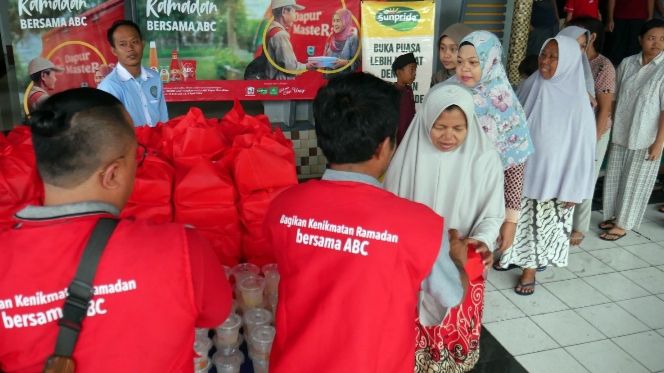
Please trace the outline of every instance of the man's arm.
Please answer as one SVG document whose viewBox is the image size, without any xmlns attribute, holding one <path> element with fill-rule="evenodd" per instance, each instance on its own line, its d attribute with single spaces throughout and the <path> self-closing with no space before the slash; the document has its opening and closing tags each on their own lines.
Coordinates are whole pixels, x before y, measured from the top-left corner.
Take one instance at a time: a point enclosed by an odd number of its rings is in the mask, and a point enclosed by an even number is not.
<svg viewBox="0 0 664 373">
<path fill-rule="evenodd" d="M 306 65 L 299 62 L 297 60 L 294 52 L 287 32 L 281 31 L 272 36 L 269 42 L 272 46 L 274 51 L 274 56 L 272 56 L 274 62 L 280 65 L 285 69 L 290 70 L 297 71 L 306 69 Z"/>
<path fill-rule="evenodd" d="M 162 86 L 160 82 L 161 96 L 160 94 L 159 107 L 159 121 L 162 122 L 167 122 L 169 119 L 167 107 L 164 94 L 163 85 Z"/>
<path fill-rule="evenodd" d="M 607 11 L 607 22 L 605 27 L 606 31 L 611 32 L 613 32 L 614 26 L 614 16 L 615 4 L 615 0 L 608 0 Z"/>
<path fill-rule="evenodd" d="M 655 4 L 655 0 L 647 0 L 648 18 L 648 20 L 652 19 L 654 15 Z M 659 3 L 659 0 L 656 1 Z"/>
<path fill-rule="evenodd" d="M 230 314 L 232 302 L 232 291 L 229 283 L 216 256 L 209 245 L 194 229 L 185 229 L 190 258 L 191 272 L 195 305 L 198 312 L 198 317 L 196 321 L 196 327 L 212 328 L 221 324 Z"/>
</svg>

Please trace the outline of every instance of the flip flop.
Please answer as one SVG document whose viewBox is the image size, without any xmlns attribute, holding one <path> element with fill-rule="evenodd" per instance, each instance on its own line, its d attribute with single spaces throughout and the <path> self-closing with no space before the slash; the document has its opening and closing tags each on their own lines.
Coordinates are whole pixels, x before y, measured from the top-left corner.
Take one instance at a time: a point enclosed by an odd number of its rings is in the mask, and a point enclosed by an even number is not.
<svg viewBox="0 0 664 373">
<path fill-rule="evenodd" d="M 537 282 L 533 281 L 534 282 L 524 284 L 519 281 L 515 287 L 514 290 L 516 294 L 523 296 L 528 296 L 533 294 L 534 293 L 535 283 Z M 532 291 L 528 292 L 522 290 L 525 289 L 532 289 Z"/>
<path fill-rule="evenodd" d="M 493 265 L 493 269 L 497 271 L 508 271 L 513 269 L 520 268 L 520 267 L 514 264 L 510 264 L 507 268 L 504 268 L 500 267 L 498 262 Z"/>
<path fill-rule="evenodd" d="M 603 230 L 609 230 L 615 227 L 614 219 L 608 219 L 598 224 L 598 227 Z"/>
<path fill-rule="evenodd" d="M 661 205 L 657 210 L 662 213 L 664 213 L 664 205 Z"/>
<path fill-rule="evenodd" d="M 547 268 L 546 264 L 545 266 L 541 266 L 536 268 L 537 273 L 538 272 L 542 272 L 546 270 Z"/>
<path fill-rule="evenodd" d="M 607 232 L 603 232 L 599 237 L 601 239 L 607 241 L 616 241 L 626 236 L 628 232 L 624 232 L 623 234 L 616 234 Z M 612 236 L 616 238 L 608 238 L 608 236 Z"/>
</svg>

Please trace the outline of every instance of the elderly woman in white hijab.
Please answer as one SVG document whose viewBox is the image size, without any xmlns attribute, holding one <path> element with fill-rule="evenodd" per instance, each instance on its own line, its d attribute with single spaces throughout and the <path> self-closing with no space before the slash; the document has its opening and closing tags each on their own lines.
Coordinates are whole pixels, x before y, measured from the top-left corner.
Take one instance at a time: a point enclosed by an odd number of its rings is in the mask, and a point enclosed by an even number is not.
<svg viewBox="0 0 664 373">
<path fill-rule="evenodd" d="M 589 96 L 591 104 L 593 108 L 597 105 L 595 88 L 595 84 L 589 60 L 586 53 L 590 42 L 591 34 L 589 30 L 576 26 L 567 26 L 557 34 L 561 36 L 566 36 L 576 40 L 582 52 L 582 56 L 581 61 L 583 65 L 583 75 L 585 83 L 585 86 Z"/>
<path fill-rule="evenodd" d="M 479 341 L 484 283 L 483 271 L 491 264 L 493 250 L 504 218 L 503 167 L 499 156 L 490 140 L 481 129 L 476 118 L 472 94 L 468 89 L 454 84 L 448 83 L 434 86 L 426 96 L 422 109 L 416 115 L 394 157 L 386 174 L 385 183 L 387 189 L 402 197 L 425 204 L 444 217 L 447 226 L 457 230 L 469 245 L 469 258 L 465 267 L 469 280 L 468 290 L 462 303 L 448 311 L 438 307 L 426 307 L 427 301 L 426 295 L 420 308 L 420 317 L 417 321 L 418 329 L 416 360 L 416 372 L 438 371 L 453 372 L 469 371 L 475 364 L 479 356 Z M 439 310 L 439 314 L 425 316 L 422 308 Z M 431 277 L 446 276 L 434 267 Z"/>
<path fill-rule="evenodd" d="M 539 56 L 539 71 L 526 80 L 519 96 L 526 113 L 532 139 L 537 150 L 526 162 L 521 216 L 519 220 L 514 245 L 501 257 L 500 266 L 504 268 L 515 265 L 523 268 L 523 272 L 514 291 L 521 296 L 534 293 L 536 268 L 548 266 L 566 266 L 568 262 L 569 242 L 574 204 L 592 197 L 594 186 L 594 161 L 596 137 L 594 112 L 586 100 L 587 94 L 584 83 L 580 49 L 574 39 L 564 36 L 547 40 Z"/>
</svg>

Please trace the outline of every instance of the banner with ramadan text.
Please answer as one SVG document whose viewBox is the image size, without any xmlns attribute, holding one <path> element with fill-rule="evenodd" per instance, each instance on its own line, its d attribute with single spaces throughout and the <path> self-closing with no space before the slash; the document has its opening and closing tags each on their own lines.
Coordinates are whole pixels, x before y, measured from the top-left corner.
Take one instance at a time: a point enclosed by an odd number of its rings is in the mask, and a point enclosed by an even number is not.
<svg viewBox="0 0 664 373">
<path fill-rule="evenodd" d="M 435 3 L 428 1 L 397 2 L 365 1 L 362 4 L 362 70 L 373 74 L 387 81 L 396 82 L 396 77 L 391 69 L 392 63 L 396 57 L 409 52 L 414 53 L 418 65 L 416 79 L 412 86 L 417 110 L 429 89 L 434 63 L 434 51 Z"/>
<path fill-rule="evenodd" d="M 146 45 L 143 63 L 160 73 L 167 101 L 244 100 L 277 100 L 312 99 L 321 85 L 332 75 L 360 70 L 360 0 L 135 0 L 138 12 L 137 21 L 142 30 Z"/>
<path fill-rule="evenodd" d="M 22 104 L 21 111 L 27 114 L 36 104 L 36 100 L 70 88 L 90 86 L 94 88 L 113 67 L 116 60 L 106 39 L 106 31 L 114 21 L 125 18 L 125 0 L 78 0 L 56 1 L 30 0 L 8 0 L 8 15 L 10 35 L 17 77 L 19 100 Z M 40 74 L 40 71 L 48 71 L 48 74 Z M 31 80 L 31 72 L 37 81 Z"/>
</svg>

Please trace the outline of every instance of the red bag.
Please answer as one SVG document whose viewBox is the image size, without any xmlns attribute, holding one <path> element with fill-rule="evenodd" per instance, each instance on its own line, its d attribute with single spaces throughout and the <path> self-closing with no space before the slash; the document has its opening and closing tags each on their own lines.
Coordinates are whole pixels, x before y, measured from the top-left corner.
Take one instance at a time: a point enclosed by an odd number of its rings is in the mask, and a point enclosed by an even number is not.
<svg viewBox="0 0 664 373">
<path fill-rule="evenodd" d="M 137 170 L 133 191 L 126 206 L 124 208 L 121 214 L 121 218 L 133 218 L 143 220 L 148 220 L 156 223 L 173 222 L 173 207 L 172 203 L 174 176 L 174 169 L 169 163 L 154 153 L 149 153 L 146 157 L 143 163 Z"/>
<path fill-rule="evenodd" d="M 29 204 L 39 205 L 43 204 L 43 185 L 37 171 L 35 159 L 29 128 L 25 126 L 20 126 L 13 130 L 0 145 L 0 227 L 6 227 L 14 224 L 13 215 L 19 210 Z"/>
<path fill-rule="evenodd" d="M 219 165 L 208 160 L 201 159 L 185 173 L 178 174 L 174 193 L 175 215 L 175 221 L 191 225 L 204 232 L 204 236 L 212 240 L 213 247 L 221 262 L 228 265 L 239 262 L 240 256 L 240 224 L 236 205 L 237 194 L 230 176 L 227 171 Z"/>
</svg>

